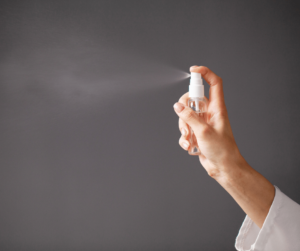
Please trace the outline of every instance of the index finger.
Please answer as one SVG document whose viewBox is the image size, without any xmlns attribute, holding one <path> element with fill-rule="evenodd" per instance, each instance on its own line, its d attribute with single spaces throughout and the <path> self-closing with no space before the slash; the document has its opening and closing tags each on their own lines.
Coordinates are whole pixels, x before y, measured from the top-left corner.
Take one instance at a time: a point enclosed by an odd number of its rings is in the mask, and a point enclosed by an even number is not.
<svg viewBox="0 0 300 251">
<path fill-rule="evenodd" d="M 223 83 L 221 78 L 208 68 L 204 66 L 192 66 L 190 69 L 191 72 L 196 72 L 201 74 L 201 75 L 206 81 L 210 86 L 209 95 L 209 100 L 215 102 L 220 108 L 224 108 L 225 104 L 224 98 L 223 87 Z"/>
</svg>

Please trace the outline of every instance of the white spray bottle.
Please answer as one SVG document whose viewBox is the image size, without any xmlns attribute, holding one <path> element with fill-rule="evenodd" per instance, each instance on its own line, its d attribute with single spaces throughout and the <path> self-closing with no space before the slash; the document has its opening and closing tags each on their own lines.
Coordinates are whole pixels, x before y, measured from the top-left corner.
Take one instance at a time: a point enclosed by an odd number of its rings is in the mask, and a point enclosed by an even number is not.
<svg viewBox="0 0 300 251">
<path fill-rule="evenodd" d="M 188 106 L 194 110 L 197 114 L 199 116 L 203 117 L 206 123 L 207 121 L 207 101 L 204 96 L 204 87 L 202 78 L 200 73 L 191 72 L 191 75 L 189 89 L 189 95 Z M 191 127 L 189 129 L 190 133 L 189 140 L 190 143 L 190 147 L 188 151 L 190 155 L 199 155 L 201 152 L 197 143 L 197 140 Z"/>
</svg>

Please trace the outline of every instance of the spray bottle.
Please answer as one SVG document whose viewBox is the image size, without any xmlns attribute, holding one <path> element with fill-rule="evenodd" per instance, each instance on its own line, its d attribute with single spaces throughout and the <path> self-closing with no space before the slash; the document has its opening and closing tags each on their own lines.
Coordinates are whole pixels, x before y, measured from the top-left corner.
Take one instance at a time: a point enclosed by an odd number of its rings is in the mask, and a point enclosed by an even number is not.
<svg viewBox="0 0 300 251">
<path fill-rule="evenodd" d="M 189 95 L 188 106 L 196 112 L 198 116 L 203 117 L 206 123 L 207 121 L 207 101 L 204 96 L 204 87 L 202 78 L 200 73 L 191 72 L 191 75 L 189 89 Z M 190 155 L 198 155 L 201 153 L 199 147 L 197 143 L 197 140 L 191 127 L 189 127 L 190 135 L 189 139 L 190 147 L 188 151 Z"/>
</svg>

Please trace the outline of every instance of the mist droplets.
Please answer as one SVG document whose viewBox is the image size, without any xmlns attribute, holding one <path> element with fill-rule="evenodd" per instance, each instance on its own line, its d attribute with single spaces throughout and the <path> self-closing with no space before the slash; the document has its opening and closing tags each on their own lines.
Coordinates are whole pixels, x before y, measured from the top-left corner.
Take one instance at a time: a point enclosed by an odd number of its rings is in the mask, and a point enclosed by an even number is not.
<svg viewBox="0 0 300 251">
<path fill-rule="evenodd" d="M 60 102 L 73 102 L 85 104 L 93 103 L 97 100 L 102 99 L 108 100 L 111 95 L 134 94 L 141 90 L 164 87 L 183 80 L 189 77 L 188 73 L 154 61 L 134 55 L 128 54 L 109 47 L 99 45 L 91 46 L 80 46 L 78 44 L 70 46 L 48 47 L 35 49 L 21 54 L 16 51 L 0 64 L 1 81 L 6 91 L 17 95 L 42 97 L 47 96 Z"/>
</svg>

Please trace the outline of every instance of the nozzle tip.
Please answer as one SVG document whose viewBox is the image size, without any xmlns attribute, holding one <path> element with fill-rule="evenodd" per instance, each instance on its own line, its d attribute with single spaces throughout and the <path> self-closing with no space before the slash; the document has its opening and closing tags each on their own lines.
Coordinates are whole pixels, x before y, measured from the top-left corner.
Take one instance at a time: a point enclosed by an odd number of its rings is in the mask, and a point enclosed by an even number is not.
<svg viewBox="0 0 300 251">
<path fill-rule="evenodd" d="M 200 81 L 201 77 L 201 74 L 196 72 L 191 72 L 190 76 L 191 76 L 192 79 L 199 79 Z"/>
</svg>

